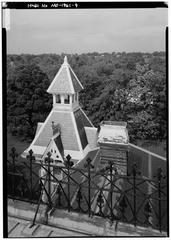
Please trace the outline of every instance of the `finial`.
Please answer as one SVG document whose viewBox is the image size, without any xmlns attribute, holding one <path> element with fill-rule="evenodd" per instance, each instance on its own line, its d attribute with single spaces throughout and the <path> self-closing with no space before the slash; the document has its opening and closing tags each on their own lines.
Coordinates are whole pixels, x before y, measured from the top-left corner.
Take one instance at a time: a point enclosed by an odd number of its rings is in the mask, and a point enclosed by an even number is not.
<svg viewBox="0 0 171 240">
<path fill-rule="evenodd" d="M 67 58 L 67 56 L 65 56 L 64 59 L 64 63 L 68 63 Z"/>
</svg>

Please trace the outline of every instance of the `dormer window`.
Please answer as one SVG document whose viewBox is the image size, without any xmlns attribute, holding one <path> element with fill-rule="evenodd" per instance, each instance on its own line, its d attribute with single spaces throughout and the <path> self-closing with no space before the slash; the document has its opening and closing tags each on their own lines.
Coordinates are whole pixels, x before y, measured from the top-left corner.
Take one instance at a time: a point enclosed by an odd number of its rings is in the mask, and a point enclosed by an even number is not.
<svg viewBox="0 0 171 240">
<path fill-rule="evenodd" d="M 61 97 L 58 93 L 56 96 L 56 103 L 61 103 Z"/>
<path fill-rule="evenodd" d="M 64 104 L 69 104 L 70 99 L 69 95 L 65 95 L 64 98 Z"/>
</svg>

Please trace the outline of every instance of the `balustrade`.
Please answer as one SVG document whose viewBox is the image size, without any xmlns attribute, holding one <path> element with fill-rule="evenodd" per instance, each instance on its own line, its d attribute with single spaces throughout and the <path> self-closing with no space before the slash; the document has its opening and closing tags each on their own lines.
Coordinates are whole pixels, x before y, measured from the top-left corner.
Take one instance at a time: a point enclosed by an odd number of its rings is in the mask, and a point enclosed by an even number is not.
<svg viewBox="0 0 171 240">
<path fill-rule="evenodd" d="M 152 179 L 142 176 L 135 162 L 134 162 L 131 170 L 127 176 L 119 174 L 111 160 L 103 169 L 95 170 L 90 157 L 86 160 L 83 169 L 75 168 L 70 155 L 66 156 L 65 166 L 59 166 L 60 171 L 64 174 L 62 179 L 57 179 L 51 170 L 52 166 L 51 154 L 49 152 L 43 164 L 43 162 L 36 163 L 33 151 L 30 150 L 26 160 L 29 160 L 29 164 L 23 163 L 22 167 L 17 164 L 17 154 L 15 149 L 13 148 L 10 155 L 13 161 L 8 161 L 8 197 L 25 201 L 36 202 L 39 209 L 39 204 L 47 204 L 48 209 L 62 208 L 71 211 L 76 211 L 86 213 L 92 217 L 96 215 L 101 217 L 110 219 L 111 223 L 114 221 L 126 222 L 134 224 L 134 226 L 140 225 L 153 227 L 161 231 L 167 231 L 168 212 L 167 205 L 167 180 L 161 168 L 158 168 L 156 174 Z M 35 165 L 39 168 L 43 168 L 45 173 L 41 176 L 39 176 L 39 171 L 35 171 Z M 56 186 L 52 195 L 51 188 L 52 184 Z M 45 193 L 47 201 L 42 202 L 43 195 Z M 38 210 L 37 208 L 33 223 L 35 222 Z"/>
</svg>

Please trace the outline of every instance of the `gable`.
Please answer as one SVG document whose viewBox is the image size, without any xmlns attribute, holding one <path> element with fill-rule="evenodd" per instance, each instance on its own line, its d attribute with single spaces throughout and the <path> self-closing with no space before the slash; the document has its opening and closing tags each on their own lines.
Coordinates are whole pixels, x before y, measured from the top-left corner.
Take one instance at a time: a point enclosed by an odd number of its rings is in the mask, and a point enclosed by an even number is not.
<svg viewBox="0 0 171 240">
<path fill-rule="evenodd" d="M 63 163 L 63 157 L 62 157 L 60 152 L 55 143 L 53 139 L 51 139 L 42 158 L 43 158 L 43 159 L 47 157 L 47 153 L 49 152 L 51 153 L 51 157 L 54 161 L 55 164 L 55 161 L 62 161 Z"/>
</svg>

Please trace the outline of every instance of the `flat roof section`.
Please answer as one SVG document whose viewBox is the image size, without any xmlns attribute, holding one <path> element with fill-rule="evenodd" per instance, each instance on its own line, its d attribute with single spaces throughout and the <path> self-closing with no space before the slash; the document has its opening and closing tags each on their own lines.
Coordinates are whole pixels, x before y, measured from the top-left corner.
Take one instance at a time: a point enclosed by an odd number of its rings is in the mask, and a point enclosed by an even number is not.
<svg viewBox="0 0 171 240">
<path fill-rule="evenodd" d="M 98 142 L 101 143 L 119 144 L 128 144 L 129 140 L 128 133 L 126 126 L 127 124 L 125 122 L 105 121 L 100 124 L 101 129 L 98 137 Z"/>
</svg>

